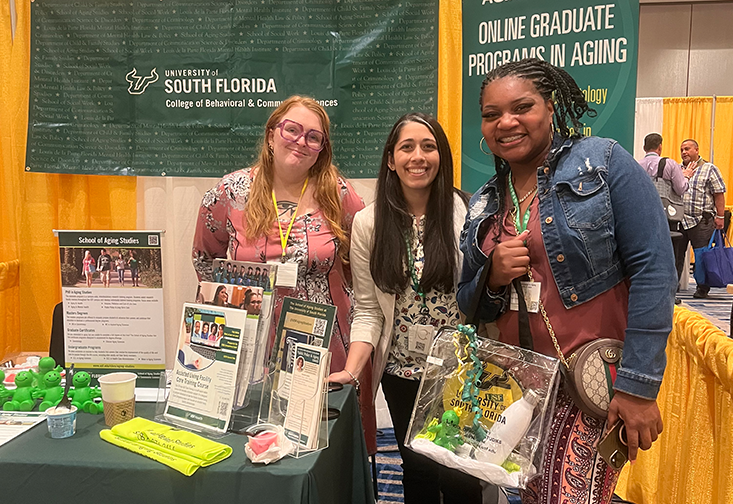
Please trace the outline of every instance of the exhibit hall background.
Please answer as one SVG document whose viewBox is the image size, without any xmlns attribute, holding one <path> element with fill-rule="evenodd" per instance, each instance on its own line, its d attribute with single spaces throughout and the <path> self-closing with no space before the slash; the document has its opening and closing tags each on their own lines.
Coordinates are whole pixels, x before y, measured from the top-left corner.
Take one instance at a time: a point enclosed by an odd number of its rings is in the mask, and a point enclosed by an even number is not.
<svg viewBox="0 0 733 504">
<path fill-rule="evenodd" d="M 24 164 L 28 115 L 30 0 L 16 0 L 17 28 L 14 41 L 11 36 L 11 18 L 8 0 L 0 1 L 0 358 L 21 351 L 42 351 L 48 348 L 52 310 L 61 298 L 58 247 L 51 229 L 165 229 L 163 265 L 166 291 L 167 350 L 170 357 L 181 304 L 193 297 L 196 279 L 190 260 L 193 228 L 200 198 L 216 179 L 69 175 L 24 173 Z M 677 130 L 668 129 L 667 119 L 698 99 L 681 100 L 676 107 L 671 98 L 702 96 L 712 104 L 712 95 L 733 95 L 733 31 L 733 2 L 670 2 L 659 4 L 641 0 L 637 92 L 637 124 L 646 117 L 643 128 L 637 127 L 636 136 L 655 130 L 666 135 L 665 154 L 679 159 L 677 138 L 698 135 L 688 126 L 677 123 Z M 458 166 L 455 180 L 460 180 L 461 74 L 461 1 L 447 0 L 440 3 L 438 116 L 448 134 Z M 717 97 L 714 159 L 731 184 L 730 154 L 724 154 L 733 142 L 733 99 Z M 373 198 L 374 180 L 360 179 L 351 181 L 368 202 Z M 639 114 L 647 105 L 656 112 Z M 707 121 L 702 119 L 699 135 Z M 709 147 L 702 144 L 703 156 Z M 664 104 L 660 97 L 670 97 Z"/>
</svg>

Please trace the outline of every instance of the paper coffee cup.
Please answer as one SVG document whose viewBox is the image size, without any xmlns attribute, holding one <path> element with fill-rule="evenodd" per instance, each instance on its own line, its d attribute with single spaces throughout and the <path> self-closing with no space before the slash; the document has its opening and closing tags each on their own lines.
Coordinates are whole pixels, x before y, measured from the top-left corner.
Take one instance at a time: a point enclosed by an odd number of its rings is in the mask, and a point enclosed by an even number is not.
<svg viewBox="0 0 733 504">
<path fill-rule="evenodd" d="M 49 432 L 52 438 L 57 439 L 61 439 L 70 437 L 74 435 L 76 430 L 76 422 L 77 406 L 71 406 L 70 410 L 69 408 L 54 406 L 45 410 L 47 417 L 47 423 Z"/>
<path fill-rule="evenodd" d="M 119 402 L 110 402 L 103 400 L 104 413 L 105 419 L 105 424 L 110 427 L 123 423 L 133 418 L 134 418 L 135 408 L 135 400 L 131 398 L 131 400 Z"/>
<path fill-rule="evenodd" d="M 137 374 L 129 372 L 114 372 L 102 376 L 98 379 L 102 394 L 102 398 L 104 402 L 117 403 L 132 400 L 134 401 L 135 395 L 134 396 Z"/>
</svg>

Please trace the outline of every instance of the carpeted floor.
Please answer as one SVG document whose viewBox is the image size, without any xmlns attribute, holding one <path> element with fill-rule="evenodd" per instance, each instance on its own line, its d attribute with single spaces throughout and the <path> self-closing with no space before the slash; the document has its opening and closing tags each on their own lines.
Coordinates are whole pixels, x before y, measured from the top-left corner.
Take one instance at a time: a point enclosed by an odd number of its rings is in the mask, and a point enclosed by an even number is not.
<svg viewBox="0 0 733 504">
<path fill-rule="evenodd" d="M 376 458 L 378 478 L 378 504 L 384 504 L 403 503 L 401 458 L 398 451 L 393 429 L 389 429 L 383 429 L 378 432 L 378 453 Z M 682 301 L 682 306 L 702 314 L 727 334 L 730 335 L 731 306 L 733 302 L 733 295 L 727 293 L 725 288 L 712 288 L 708 298 L 700 299 L 692 298 L 696 287 L 693 279 L 688 289 L 677 294 Z M 521 504 L 521 501 L 515 491 L 508 491 L 508 504 Z"/>
</svg>

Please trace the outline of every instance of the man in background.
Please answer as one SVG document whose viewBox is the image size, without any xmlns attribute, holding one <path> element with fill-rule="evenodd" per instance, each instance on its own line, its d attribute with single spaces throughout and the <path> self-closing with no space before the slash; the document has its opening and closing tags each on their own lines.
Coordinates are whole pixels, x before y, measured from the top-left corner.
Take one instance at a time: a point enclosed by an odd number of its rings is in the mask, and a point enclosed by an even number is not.
<svg viewBox="0 0 733 504">
<path fill-rule="evenodd" d="M 687 139 L 681 143 L 681 155 L 683 163 L 683 174 L 688 180 L 689 187 L 684 196 L 684 217 L 680 231 L 684 237 L 675 244 L 675 254 L 678 278 L 683 271 L 685 254 L 688 242 L 692 245 L 693 249 L 707 245 L 715 229 L 724 229 L 725 192 L 726 188 L 721 173 L 715 165 L 706 161 L 700 156 L 698 143 L 692 139 Z M 699 284 L 692 297 L 699 298 L 707 298 L 710 289 L 708 285 Z"/>
<path fill-rule="evenodd" d="M 658 175 L 660 166 L 662 167 L 662 179 L 668 182 L 673 192 L 682 197 L 688 188 L 688 181 L 683 174 L 682 167 L 675 161 L 669 158 L 661 158 L 663 137 L 657 133 L 650 133 L 644 139 L 644 143 L 643 147 L 646 154 L 644 158 L 638 161 L 639 163 L 654 180 Z M 686 245 L 682 246 L 675 245 L 676 242 L 682 240 L 683 238 L 679 231 L 680 221 L 669 220 L 669 224 L 671 233 L 676 264 L 682 264 L 684 260 Z M 683 249 L 681 258 L 677 257 L 679 249 Z M 682 301 L 676 297 L 674 302 L 678 304 Z"/>
<path fill-rule="evenodd" d="M 110 287 L 110 275 L 112 264 L 112 259 L 105 248 L 103 248 L 97 262 L 100 275 L 100 279 L 105 287 Z"/>
</svg>

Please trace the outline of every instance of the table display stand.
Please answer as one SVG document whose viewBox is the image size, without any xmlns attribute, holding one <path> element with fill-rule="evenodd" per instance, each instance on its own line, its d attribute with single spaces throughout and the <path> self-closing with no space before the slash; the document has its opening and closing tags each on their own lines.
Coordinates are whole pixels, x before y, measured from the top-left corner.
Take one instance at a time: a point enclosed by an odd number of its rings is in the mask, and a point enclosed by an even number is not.
<svg viewBox="0 0 733 504">
<path fill-rule="evenodd" d="M 314 395 L 299 400 L 297 404 L 291 404 L 292 387 L 283 386 L 282 379 L 285 373 L 280 370 L 273 370 L 267 373 L 263 382 L 258 419 L 258 423 L 267 423 L 284 427 L 289 438 L 294 443 L 295 448 L 291 456 L 297 458 L 328 448 L 329 444 L 328 419 L 328 395 L 327 378 L 330 367 L 330 351 L 326 360 L 322 367 L 324 372 L 321 378 L 324 384 L 320 392 L 314 390 Z M 312 406 L 320 403 L 320 412 L 316 427 L 309 432 L 309 423 L 306 419 L 312 416 Z M 288 414 L 301 420 L 297 421 L 288 420 Z M 316 392 L 322 395 L 320 402 L 315 397 Z M 308 444 L 307 439 L 313 435 L 313 442 Z M 282 372 L 282 376 L 277 375 Z"/>
</svg>

